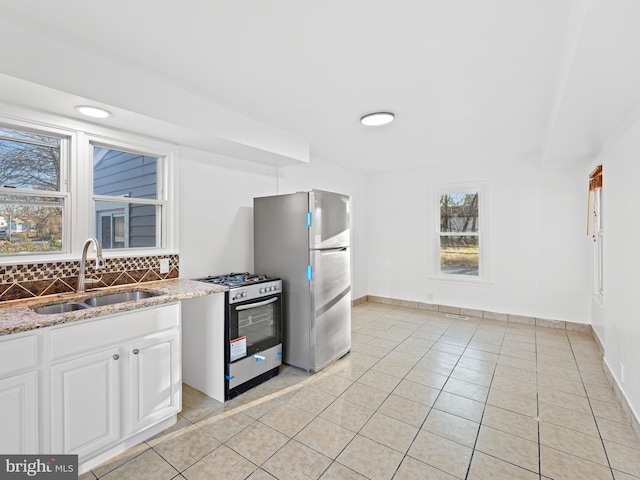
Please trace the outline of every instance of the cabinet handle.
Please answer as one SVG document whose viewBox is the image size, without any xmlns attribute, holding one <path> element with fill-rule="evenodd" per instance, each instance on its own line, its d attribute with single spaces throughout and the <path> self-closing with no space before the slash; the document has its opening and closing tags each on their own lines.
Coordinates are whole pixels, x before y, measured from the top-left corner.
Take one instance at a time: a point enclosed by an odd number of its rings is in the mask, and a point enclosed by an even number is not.
<svg viewBox="0 0 640 480">
<path fill-rule="evenodd" d="M 139 349 L 134 349 L 133 352 L 133 354 L 137 355 L 139 353 Z"/>
<path fill-rule="evenodd" d="M 118 354 L 114 354 L 113 357 L 114 360 L 118 360 L 120 357 L 120 355 Z"/>
</svg>

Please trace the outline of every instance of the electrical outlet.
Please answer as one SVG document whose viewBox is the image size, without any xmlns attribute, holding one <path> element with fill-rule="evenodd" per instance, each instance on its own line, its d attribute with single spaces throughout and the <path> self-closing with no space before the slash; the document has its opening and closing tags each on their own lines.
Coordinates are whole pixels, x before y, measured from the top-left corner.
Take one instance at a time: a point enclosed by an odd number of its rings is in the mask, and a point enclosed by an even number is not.
<svg viewBox="0 0 640 480">
<path fill-rule="evenodd" d="M 165 259 L 160 259 L 160 268 L 159 266 L 160 272 L 161 274 L 168 273 L 169 273 L 169 259 Z"/>
</svg>

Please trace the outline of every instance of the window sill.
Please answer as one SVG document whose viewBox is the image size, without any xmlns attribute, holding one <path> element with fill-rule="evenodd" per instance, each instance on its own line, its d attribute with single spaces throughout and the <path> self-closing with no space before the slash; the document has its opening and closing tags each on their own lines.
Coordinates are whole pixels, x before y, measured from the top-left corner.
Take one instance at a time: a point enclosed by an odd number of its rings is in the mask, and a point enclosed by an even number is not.
<svg viewBox="0 0 640 480">
<path fill-rule="evenodd" d="M 137 257 L 150 256 L 171 255 L 175 255 L 179 254 L 179 251 L 172 249 L 150 248 L 132 248 L 128 249 L 115 249 L 103 250 L 103 258 L 120 258 Z"/>
<path fill-rule="evenodd" d="M 464 275 L 436 275 L 427 277 L 430 281 L 431 280 L 444 283 L 462 285 L 478 286 L 487 287 L 492 286 L 493 282 L 486 279 L 465 277 Z"/>
<path fill-rule="evenodd" d="M 28 253 L 24 254 L 8 255 L 0 257 L 0 266 L 8 266 L 30 264 L 38 263 L 71 262 L 80 260 L 80 256 L 67 253 L 58 253 L 56 254 L 43 252 L 41 253 Z M 108 259 L 113 258 L 150 257 L 172 255 L 179 255 L 179 251 L 172 249 L 130 249 L 128 250 L 122 249 L 120 250 L 113 250 L 103 251 L 103 258 Z M 90 252 L 90 258 L 92 258 L 93 252 Z"/>
</svg>

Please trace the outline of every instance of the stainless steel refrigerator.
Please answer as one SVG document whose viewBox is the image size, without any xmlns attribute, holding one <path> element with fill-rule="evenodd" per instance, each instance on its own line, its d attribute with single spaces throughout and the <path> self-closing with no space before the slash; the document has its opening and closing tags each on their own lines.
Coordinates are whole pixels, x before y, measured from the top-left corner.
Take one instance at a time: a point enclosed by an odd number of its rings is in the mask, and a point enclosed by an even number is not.
<svg viewBox="0 0 640 480">
<path fill-rule="evenodd" d="M 346 195 L 317 190 L 307 192 L 254 198 L 254 271 L 274 277 L 281 277 L 283 284 L 283 337 L 284 362 L 310 371 L 317 371 L 349 352 L 351 345 L 350 218 L 350 198 Z"/>
</svg>

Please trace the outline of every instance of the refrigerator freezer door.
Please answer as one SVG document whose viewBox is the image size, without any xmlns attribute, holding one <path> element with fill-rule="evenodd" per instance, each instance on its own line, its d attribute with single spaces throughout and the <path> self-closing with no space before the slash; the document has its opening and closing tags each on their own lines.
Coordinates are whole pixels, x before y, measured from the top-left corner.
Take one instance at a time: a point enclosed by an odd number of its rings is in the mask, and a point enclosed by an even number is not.
<svg viewBox="0 0 640 480">
<path fill-rule="evenodd" d="M 348 353 L 351 347 L 351 302 L 350 279 L 350 253 L 348 248 L 327 250 L 317 250 L 311 251 L 311 261 L 313 272 L 311 283 L 314 317 L 312 323 L 310 339 L 310 357 L 312 371 L 318 371 L 329 363 Z"/>
<path fill-rule="evenodd" d="M 316 190 L 309 192 L 309 210 L 312 214 L 311 219 L 309 242 L 310 249 L 331 248 L 337 248 L 349 246 L 350 238 L 350 197 L 346 195 Z"/>
</svg>

